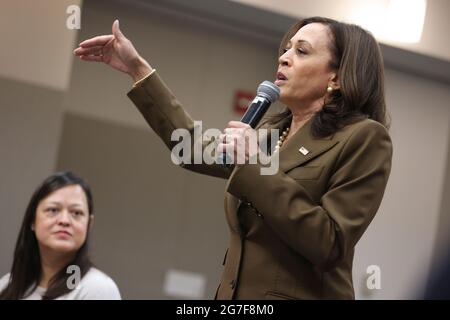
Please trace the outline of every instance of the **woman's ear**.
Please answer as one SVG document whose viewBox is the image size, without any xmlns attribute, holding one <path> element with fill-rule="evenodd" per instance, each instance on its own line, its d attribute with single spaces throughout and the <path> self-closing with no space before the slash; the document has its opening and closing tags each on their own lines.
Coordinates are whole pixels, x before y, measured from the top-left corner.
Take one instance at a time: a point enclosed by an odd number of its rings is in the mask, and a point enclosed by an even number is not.
<svg viewBox="0 0 450 320">
<path fill-rule="evenodd" d="M 339 90 L 340 88 L 339 78 L 337 73 L 332 73 L 332 74 L 329 80 L 329 84 L 328 85 L 334 90 Z"/>
<path fill-rule="evenodd" d="M 34 221 L 31 225 L 30 229 L 31 229 L 34 233 L 35 229 Z"/>
<path fill-rule="evenodd" d="M 89 217 L 89 229 L 93 227 L 94 221 L 94 215 L 91 214 Z"/>
</svg>

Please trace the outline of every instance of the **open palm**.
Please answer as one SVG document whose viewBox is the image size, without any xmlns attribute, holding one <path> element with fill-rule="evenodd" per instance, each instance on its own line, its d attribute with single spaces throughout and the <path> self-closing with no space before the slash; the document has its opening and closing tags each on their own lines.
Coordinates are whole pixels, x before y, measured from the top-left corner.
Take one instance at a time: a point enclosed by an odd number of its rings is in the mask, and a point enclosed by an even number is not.
<svg viewBox="0 0 450 320">
<path fill-rule="evenodd" d="M 150 69 L 150 67 L 139 55 L 130 40 L 125 37 L 119 28 L 119 21 L 115 20 L 112 26 L 112 34 L 97 36 L 86 40 L 80 43 L 78 48 L 74 50 L 75 55 L 79 56 L 83 60 L 88 61 L 103 62 L 109 65 L 115 69 L 124 72 L 128 74 L 133 75 L 139 67 L 139 65 L 145 63 Z"/>
</svg>

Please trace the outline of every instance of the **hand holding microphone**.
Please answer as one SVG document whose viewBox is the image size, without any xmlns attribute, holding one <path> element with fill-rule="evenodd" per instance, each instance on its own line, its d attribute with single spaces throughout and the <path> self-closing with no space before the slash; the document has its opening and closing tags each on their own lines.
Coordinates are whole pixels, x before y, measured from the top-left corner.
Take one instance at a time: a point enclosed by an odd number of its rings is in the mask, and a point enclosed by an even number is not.
<svg viewBox="0 0 450 320">
<path fill-rule="evenodd" d="M 280 89 L 273 83 L 269 81 L 263 81 L 258 87 L 256 96 L 250 104 L 246 112 L 240 121 L 233 121 L 229 122 L 228 127 L 224 129 L 224 133 L 219 136 L 220 142 L 216 149 L 220 152 L 220 157 L 221 163 L 228 166 L 232 164 L 226 152 L 227 149 L 234 151 L 234 164 L 240 155 L 237 154 L 237 150 L 245 150 L 245 162 L 247 162 L 249 158 L 253 156 L 256 150 L 249 150 L 248 145 L 246 141 L 249 136 L 255 137 L 256 135 L 248 132 L 248 130 L 253 130 L 262 118 L 272 103 L 279 99 Z M 242 163 L 242 161 L 237 162 Z"/>
</svg>

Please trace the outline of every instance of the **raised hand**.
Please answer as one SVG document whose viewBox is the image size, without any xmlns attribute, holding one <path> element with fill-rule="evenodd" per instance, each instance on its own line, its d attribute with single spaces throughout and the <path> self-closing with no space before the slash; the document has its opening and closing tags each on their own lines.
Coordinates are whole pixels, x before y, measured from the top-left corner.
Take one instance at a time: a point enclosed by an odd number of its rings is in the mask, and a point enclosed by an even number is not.
<svg viewBox="0 0 450 320">
<path fill-rule="evenodd" d="M 152 71 L 152 68 L 145 59 L 140 56 L 130 40 L 126 38 L 119 28 L 119 21 L 115 20 L 112 26 L 112 34 L 98 36 L 85 40 L 79 44 L 79 47 L 74 50 L 74 54 L 78 56 L 85 61 L 103 62 L 109 65 L 113 68 L 128 74 L 136 81 L 141 79 Z"/>
</svg>

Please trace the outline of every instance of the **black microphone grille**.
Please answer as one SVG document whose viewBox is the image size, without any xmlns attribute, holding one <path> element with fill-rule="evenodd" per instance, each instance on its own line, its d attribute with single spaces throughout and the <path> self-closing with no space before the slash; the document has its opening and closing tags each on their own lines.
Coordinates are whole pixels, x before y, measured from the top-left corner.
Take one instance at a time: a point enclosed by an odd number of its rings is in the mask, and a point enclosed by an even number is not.
<svg viewBox="0 0 450 320">
<path fill-rule="evenodd" d="M 266 98 L 272 103 L 278 100 L 280 94 L 280 90 L 278 86 L 271 82 L 266 80 L 261 83 L 258 87 L 257 91 L 257 95 L 262 96 Z"/>
</svg>

